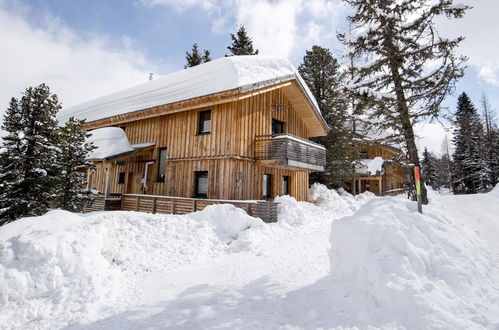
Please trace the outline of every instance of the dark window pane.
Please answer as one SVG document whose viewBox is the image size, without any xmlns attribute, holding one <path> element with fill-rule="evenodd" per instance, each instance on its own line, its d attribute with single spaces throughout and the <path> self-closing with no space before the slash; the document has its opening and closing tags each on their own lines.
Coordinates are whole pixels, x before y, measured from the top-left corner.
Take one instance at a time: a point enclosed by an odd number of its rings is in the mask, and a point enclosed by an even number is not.
<svg viewBox="0 0 499 330">
<path fill-rule="evenodd" d="M 157 181 L 164 181 L 165 179 L 166 168 L 167 154 L 167 148 L 161 148 L 159 149 L 158 160 L 158 166 Z"/>
<path fill-rule="evenodd" d="M 124 184 L 125 182 L 125 172 L 121 172 L 119 173 L 118 184 Z"/>
<path fill-rule="evenodd" d="M 368 159 L 368 152 L 364 151 L 362 152 L 360 152 L 360 159 Z"/>
<path fill-rule="evenodd" d="M 279 134 L 284 133 L 284 122 L 274 119 L 272 119 L 272 134 Z"/>
<path fill-rule="evenodd" d="M 282 187 L 282 194 L 285 195 L 289 195 L 289 176 L 283 176 Z"/>
</svg>

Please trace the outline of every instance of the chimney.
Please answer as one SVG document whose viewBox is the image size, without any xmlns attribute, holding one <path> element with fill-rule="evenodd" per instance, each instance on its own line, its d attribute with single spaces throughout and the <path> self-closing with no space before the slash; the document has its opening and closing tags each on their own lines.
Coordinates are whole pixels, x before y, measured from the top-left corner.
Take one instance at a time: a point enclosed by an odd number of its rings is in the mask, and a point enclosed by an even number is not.
<svg viewBox="0 0 499 330">
<path fill-rule="evenodd" d="M 149 81 L 153 80 L 153 74 L 151 71 L 149 74 Z"/>
</svg>

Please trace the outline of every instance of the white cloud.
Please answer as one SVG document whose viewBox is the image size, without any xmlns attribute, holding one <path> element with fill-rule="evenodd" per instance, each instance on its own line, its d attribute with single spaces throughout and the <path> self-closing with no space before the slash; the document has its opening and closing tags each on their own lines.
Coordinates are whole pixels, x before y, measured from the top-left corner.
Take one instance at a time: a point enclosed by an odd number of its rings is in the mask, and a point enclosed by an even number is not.
<svg viewBox="0 0 499 330">
<path fill-rule="evenodd" d="M 442 144 L 446 138 L 449 142 L 451 149 L 452 147 L 451 143 L 452 137 L 452 132 L 450 127 L 445 127 L 441 124 L 436 122 L 430 123 L 421 122 L 416 124 L 414 129 L 416 136 L 416 141 L 418 149 L 419 154 L 422 155 L 425 147 L 431 152 L 438 155 L 443 155 Z"/>
<path fill-rule="evenodd" d="M 141 0 L 141 3 L 147 6 L 166 5 L 172 8 L 179 10 L 183 10 L 187 8 L 196 6 L 200 6 L 204 9 L 209 10 L 214 9 L 216 0 Z"/>
<path fill-rule="evenodd" d="M 460 0 L 464 3 L 473 7 L 473 9 L 469 10 L 463 18 L 458 20 L 445 20 L 439 21 L 439 29 L 444 37 L 455 37 L 460 35 L 466 38 L 463 42 L 460 48 L 460 52 L 469 57 L 468 64 L 476 67 L 480 77 L 489 83 L 499 87 L 499 58 L 497 55 L 499 52 L 499 21 L 496 16 L 499 11 L 499 1 L 494 1 L 490 0 L 484 1 Z"/>
<path fill-rule="evenodd" d="M 63 106 L 71 106 L 99 96 L 113 92 L 147 80 L 148 73 L 153 67 L 140 52 L 134 50 L 133 40 L 125 36 L 120 40 L 114 42 L 108 38 L 97 36 L 89 38 L 82 38 L 63 25 L 60 20 L 54 17 L 47 16 L 40 26 L 33 26 L 28 18 L 30 9 L 24 6 L 21 10 L 8 10 L 0 0 L 0 38 L 3 46 L 0 55 L 0 105 L 0 116 L 7 107 L 11 97 L 19 97 L 26 87 L 37 85 L 43 82 L 48 84 L 53 92 L 57 94 Z"/>
</svg>

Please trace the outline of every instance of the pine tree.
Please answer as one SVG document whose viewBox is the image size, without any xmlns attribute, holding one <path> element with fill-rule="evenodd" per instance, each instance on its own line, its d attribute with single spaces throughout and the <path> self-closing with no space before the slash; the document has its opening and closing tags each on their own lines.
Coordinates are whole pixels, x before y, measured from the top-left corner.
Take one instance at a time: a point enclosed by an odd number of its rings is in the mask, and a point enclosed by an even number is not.
<svg viewBox="0 0 499 330">
<path fill-rule="evenodd" d="M 354 175 L 354 166 L 353 162 L 358 158 L 358 151 L 353 142 L 353 137 L 348 128 L 348 105 L 347 101 L 340 92 L 345 75 L 340 70 L 340 65 L 328 49 L 318 46 L 313 46 L 311 50 L 307 51 L 303 59 L 303 63 L 298 67 L 298 71 L 307 84 L 318 103 L 320 111 L 331 129 L 326 137 L 316 138 L 316 141 L 323 144 L 326 148 L 326 172 L 312 176 L 310 180 L 315 180 L 323 183 L 330 187 L 341 187 L 344 180 Z"/>
<path fill-rule="evenodd" d="M 496 139 L 495 134 L 497 129 L 496 120 L 496 116 L 495 112 L 491 106 L 485 93 L 482 96 L 480 104 L 481 104 L 482 115 L 484 127 L 484 141 L 483 148 L 486 155 L 486 160 L 490 169 L 490 176 L 489 180 L 494 187 L 498 183 L 499 179 L 499 174 L 496 169 L 497 167 L 497 160 L 499 151 L 494 146 L 496 142 L 495 139 Z"/>
<path fill-rule="evenodd" d="M 80 192 L 86 183 L 85 170 L 93 165 L 85 160 L 89 152 L 94 149 L 93 145 L 84 141 L 91 135 L 82 130 L 83 125 L 85 121 L 76 119 L 72 116 L 60 130 L 60 138 L 59 147 L 61 151 L 58 156 L 57 163 L 59 172 L 57 176 L 55 206 L 62 209 L 74 212 L 80 211 L 84 200 Z"/>
<path fill-rule="evenodd" d="M 28 87 L 20 99 L 12 98 L 1 128 L 8 133 L 4 138 L 3 151 L 0 157 L 0 225 L 20 217 L 41 215 L 47 211 L 53 196 L 55 183 L 54 174 L 57 170 L 52 161 L 57 158 L 59 150 L 57 146 L 58 140 L 56 113 L 61 107 L 55 94 L 51 94 L 48 86 L 42 84 L 36 87 Z"/>
<path fill-rule="evenodd" d="M 253 42 L 251 38 L 247 34 L 247 32 L 244 26 L 240 26 L 239 30 L 237 31 L 236 35 L 230 34 L 232 40 L 232 44 L 226 48 L 232 53 L 225 56 L 240 55 L 258 55 L 258 49 L 254 50 L 253 46 Z"/>
<path fill-rule="evenodd" d="M 453 0 L 440 0 L 431 2 L 426 0 L 400 1 L 395 0 L 343 0 L 354 7 L 354 13 L 348 17 L 353 29 L 352 33 L 341 33 L 337 36 L 349 50 L 350 54 L 363 64 L 356 68 L 356 75 L 349 87 L 356 93 L 364 108 L 365 113 L 378 128 L 385 131 L 394 130 L 405 144 L 410 162 L 416 166 L 420 165 L 413 127 L 414 123 L 423 118 L 438 116 L 442 102 L 452 89 L 457 79 L 463 75 L 462 63 L 466 58 L 456 58 L 453 51 L 464 38 L 450 39 L 442 38 L 436 30 L 434 22 L 437 17 L 461 18 L 469 7 L 465 6 L 453 6 Z M 421 191 L 423 204 L 428 202 L 426 190 L 423 184 Z"/>
<path fill-rule="evenodd" d="M 487 161 L 488 157 L 483 147 L 485 137 L 482 124 L 478 112 L 466 93 L 462 93 L 458 99 L 458 106 L 455 115 L 454 143 L 455 149 L 453 156 L 454 162 L 454 193 L 474 193 L 482 191 L 486 191 L 490 183 L 490 171 Z"/>
<path fill-rule="evenodd" d="M 436 167 L 437 167 L 436 162 L 436 157 L 428 151 L 426 147 L 425 148 L 423 154 L 423 159 L 421 163 L 422 167 L 422 172 L 425 179 L 425 184 L 432 187 L 434 189 L 438 188 L 439 187 L 439 183 L 437 178 Z"/>
<path fill-rule="evenodd" d="M 211 61 L 211 56 L 209 50 L 204 50 L 204 55 L 201 55 L 201 54 L 198 48 L 198 44 L 194 43 L 192 47 L 191 53 L 187 52 L 186 53 L 186 59 L 187 63 L 184 67 L 185 69 L 196 66 L 200 64 L 205 63 Z"/>
</svg>

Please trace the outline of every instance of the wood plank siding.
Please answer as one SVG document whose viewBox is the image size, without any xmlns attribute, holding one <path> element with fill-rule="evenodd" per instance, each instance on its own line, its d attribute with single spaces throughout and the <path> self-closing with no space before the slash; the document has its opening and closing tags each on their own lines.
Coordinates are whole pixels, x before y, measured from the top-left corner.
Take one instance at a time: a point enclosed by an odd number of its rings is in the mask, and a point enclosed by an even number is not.
<svg viewBox="0 0 499 330">
<path fill-rule="evenodd" d="M 237 97 L 232 93 L 228 93 L 222 98 L 201 98 L 196 101 L 185 101 L 182 106 L 165 106 L 154 108 L 146 116 L 144 111 L 87 123 L 86 130 L 110 126 L 123 127 L 131 144 L 153 142 L 154 146 L 140 153 L 117 159 L 95 162 L 96 169 L 89 174 L 88 187 L 104 191 L 108 179 L 107 172 L 111 171 L 110 193 L 144 194 L 185 197 L 193 197 L 195 192 L 195 171 L 208 171 L 208 198 L 217 199 L 257 200 L 263 197 L 262 174 L 271 174 L 272 180 L 271 194 L 274 196 L 283 194 L 282 177 L 289 176 L 289 194 L 300 200 L 308 200 L 309 170 L 277 167 L 255 161 L 255 137 L 272 133 L 272 118 L 284 122 L 286 133 L 307 139 L 311 136 L 325 135 L 325 128 L 319 129 L 312 110 L 294 85 L 288 82 Z M 199 134 L 199 112 L 211 109 L 211 132 L 207 134 Z M 164 182 L 157 181 L 159 149 L 166 148 L 167 152 L 166 172 Z M 153 162 L 148 171 L 147 190 L 140 182 L 147 162 Z M 290 97 L 302 100 L 290 101 Z M 152 112 L 154 116 L 148 117 Z"/>
</svg>

